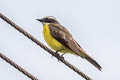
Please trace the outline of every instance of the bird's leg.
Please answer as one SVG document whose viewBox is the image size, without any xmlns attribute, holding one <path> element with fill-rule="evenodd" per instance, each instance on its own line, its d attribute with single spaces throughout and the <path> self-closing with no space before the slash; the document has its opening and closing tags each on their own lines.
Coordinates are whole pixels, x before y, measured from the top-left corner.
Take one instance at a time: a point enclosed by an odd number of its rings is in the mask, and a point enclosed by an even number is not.
<svg viewBox="0 0 120 80">
<path fill-rule="evenodd" d="M 65 49 L 63 48 L 60 49 L 55 52 L 57 53 L 61 51 Z"/>
<path fill-rule="evenodd" d="M 61 51 L 65 49 L 63 48 L 60 49 L 55 52 L 57 53 Z M 53 55 L 52 58 L 53 60 Z M 63 56 L 63 58 L 64 58 L 64 57 Z"/>
<path fill-rule="evenodd" d="M 60 56 L 64 58 L 63 54 L 64 55 L 67 53 L 65 53 L 64 53 Z"/>
<path fill-rule="evenodd" d="M 57 53 L 61 51 L 65 49 L 63 48 L 60 49 L 55 52 Z M 63 54 L 61 55 L 60 56 L 64 59 L 63 55 L 65 55 Z M 59 61 L 59 60 L 58 59 L 58 61 Z"/>
</svg>

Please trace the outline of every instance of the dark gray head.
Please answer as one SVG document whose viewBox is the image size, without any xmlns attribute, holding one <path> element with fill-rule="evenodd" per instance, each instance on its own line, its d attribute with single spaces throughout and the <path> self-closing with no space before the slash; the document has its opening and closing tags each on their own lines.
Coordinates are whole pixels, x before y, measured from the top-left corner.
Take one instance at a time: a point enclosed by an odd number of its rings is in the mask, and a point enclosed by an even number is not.
<svg viewBox="0 0 120 80">
<path fill-rule="evenodd" d="M 43 23 L 58 23 L 58 21 L 56 20 L 57 19 L 52 16 L 49 16 L 45 17 L 41 19 L 35 19 Z"/>
</svg>

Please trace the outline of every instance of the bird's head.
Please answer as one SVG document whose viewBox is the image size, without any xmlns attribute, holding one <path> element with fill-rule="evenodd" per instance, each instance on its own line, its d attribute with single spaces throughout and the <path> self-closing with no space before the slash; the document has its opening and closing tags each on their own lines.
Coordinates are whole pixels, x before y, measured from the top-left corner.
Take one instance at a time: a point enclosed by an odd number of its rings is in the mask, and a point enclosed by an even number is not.
<svg viewBox="0 0 120 80">
<path fill-rule="evenodd" d="M 49 23 L 47 24 L 52 23 L 58 23 L 58 22 L 55 17 L 51 16 L 46 16 L 48 17 L 45 17 L 41 19 L 35 19 L 43 23 L 44 24 Z"/>
</svg>

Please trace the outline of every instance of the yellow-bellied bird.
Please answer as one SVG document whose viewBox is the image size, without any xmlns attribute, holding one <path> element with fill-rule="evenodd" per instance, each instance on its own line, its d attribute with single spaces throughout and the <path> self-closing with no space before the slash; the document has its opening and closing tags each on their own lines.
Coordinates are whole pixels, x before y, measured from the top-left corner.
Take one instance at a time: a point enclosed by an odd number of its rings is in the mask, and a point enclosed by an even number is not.
<svg viewBox="0 0 120 80">
<path fill-rule="evenodd" d="M 57 18 L 55 18 L 51 16 L 47 16 L 49 17 L 45 17 L 41 19 L 36 19 L 41 22 L 42 22 L 43 26 L 43 32 L 44 38 L 48 45 L 57 52 L 60 52 L 64 54 L 69 53 L 79 56 L 82 58 L 84 58 L 92 64 L 98 69 L 100 70 L 102 69 L 100 65 L 91 57 L 84 51 L 78 43 L 74 40 L 72 36 L 66 28 L 59 23 L 56 19 Z"/>
</svg>

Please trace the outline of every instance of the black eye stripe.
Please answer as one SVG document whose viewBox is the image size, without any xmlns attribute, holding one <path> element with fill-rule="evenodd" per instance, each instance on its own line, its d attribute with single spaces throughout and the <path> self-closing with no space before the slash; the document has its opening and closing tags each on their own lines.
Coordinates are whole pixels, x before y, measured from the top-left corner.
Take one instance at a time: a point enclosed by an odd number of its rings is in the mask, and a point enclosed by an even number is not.
<svg viewBox="0 0 120 80">
<path fill-rule="evenodd" d="M 47 21 L 50 19 L 46 18 L 43 20 Z"/>
<path fill-rule="evenodd" d="M 44 19 L 47 21 L 53 21 L 53 19 L 47 18 Z"/>
</svg>

